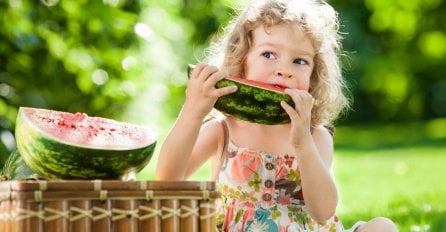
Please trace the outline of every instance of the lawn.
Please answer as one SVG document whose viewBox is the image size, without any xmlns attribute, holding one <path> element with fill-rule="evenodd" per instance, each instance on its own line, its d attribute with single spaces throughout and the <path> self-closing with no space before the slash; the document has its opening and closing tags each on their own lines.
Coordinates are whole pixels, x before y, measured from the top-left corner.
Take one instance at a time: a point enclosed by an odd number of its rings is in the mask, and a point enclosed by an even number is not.
<svg viewBox="0 0 446 232">
<path fill-rule="evenodd" d="M 345 127 L 338 127 L 335 136 L 335 151 L 334 165 L 336 178 L 340 195 L 340 202 L 337 213 L 347 228 L 359 220 L 368 220 L 377 216 L 383 216 L 391 218 L 397 225 L 400 231 L 446 231 L 446 120 L 442 119 L 424 123 L 412 123 L 385 125 L 361 125 Z M 209 165 L 205 165 L 193 176 L 191 180 L 208 180 L 210 171 Z M 154 179 L 154 169 L 156 162 L 156 157 L 139 177 Z"/>
<path fill-rule="evenodd" d="M 395 221 L 401 231 L 446 231 L 446 120 L 440 119 L 424 123 L 412 123 L 385 125 L 364 125 L 352 127 L 340 127 L 336 136 L 335 172 L 341 199 L 338 214 L 346 226 L 351 226 L 356 220 L 366 220 L 376 216 L 386 216 Z"/>
<path fill-rule="evenodd" d="M 335 165 L 336 175 L 341 201 L 338 210 L 338 215 L 343 221 L 346 226 L 351 226 L 356 220 L 367 220 L 376 216 L 386 216 L 395 221 L 401 231 L 446 231 L 446 185 L 444 181 L 446 177 L 446 146 L 442 148 L 427 148 L 419 147 L 385 150 L 372 150 L 364 152 L 350 151 L 341 151 L 336 154 Z"/>
</svg>

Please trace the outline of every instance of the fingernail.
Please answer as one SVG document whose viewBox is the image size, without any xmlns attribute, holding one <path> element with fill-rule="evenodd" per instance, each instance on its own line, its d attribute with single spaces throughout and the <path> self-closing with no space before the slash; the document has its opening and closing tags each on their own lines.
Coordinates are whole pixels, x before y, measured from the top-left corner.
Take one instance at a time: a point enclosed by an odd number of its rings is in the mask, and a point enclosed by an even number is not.
<svg viewBox="0 0 446 232">
<path fill-rule="evenodd" d="M 312 97 L 310 104 L 310 109 L 312 109 L 315 103 L 315 99 L 313 98 Z"/>
</svg>

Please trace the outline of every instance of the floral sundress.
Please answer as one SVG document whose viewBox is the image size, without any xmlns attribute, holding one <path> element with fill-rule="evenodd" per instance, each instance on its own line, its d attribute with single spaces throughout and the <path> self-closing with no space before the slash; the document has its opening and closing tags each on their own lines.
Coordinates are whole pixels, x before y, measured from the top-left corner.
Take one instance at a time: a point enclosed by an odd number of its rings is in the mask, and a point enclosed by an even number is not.
<svg viewBox="0 0 446 232">
<path fill-rule="evenodd" d="M 325 231 L 344 231 L 342 224 L 335 215 L 323 223 L 314 221 L 309 215 L 303 199 L 300 176 L 297 159 L 289 155 L 276 155 L 237 147 L 229 141 L 226 150 L 220 171 L 217 178 L 219 189 L 222 196 L 217 203 L 218 212 L 217 221 L 219 231 L 239 232 L 250 231 L 263 231 L 267 232 L 284 231 Z"/>
</svg>

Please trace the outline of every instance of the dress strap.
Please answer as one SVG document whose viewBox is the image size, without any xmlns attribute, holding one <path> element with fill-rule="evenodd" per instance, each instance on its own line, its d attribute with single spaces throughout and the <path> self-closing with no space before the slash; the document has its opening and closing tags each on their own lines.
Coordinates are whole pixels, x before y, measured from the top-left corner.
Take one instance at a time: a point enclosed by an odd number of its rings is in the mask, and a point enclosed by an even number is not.
<svg viewBox="0 0 446 232">
<path fill-rule="evenodd" d="M 223 117 L 216 116 L 216 115 L 211 114 L 207 116 L 203 122 L 204 123 L 211 122 L 209 121 L 214 121 L 219 122 L 222 126 L 224 135 L 223 133 L 223 148 L 222 153 L 220 159 L 220 163 L 222 164 L 230 154 L 229 149 L 230 143 L 229 133 L 229 129 L 227 124 Z"/>
<path fill-rule="evenodd" d="M 224 119 L 220 120 L 221 123 L 224 131 L 224 141 L 223 139 L 224 144 L 223 148 L 222 157 L 223 158 L 227 157 L 229 154 L 228 145 L 230 141 L 229 136 L 229 130 L 227 124 Z"/>
</svg>

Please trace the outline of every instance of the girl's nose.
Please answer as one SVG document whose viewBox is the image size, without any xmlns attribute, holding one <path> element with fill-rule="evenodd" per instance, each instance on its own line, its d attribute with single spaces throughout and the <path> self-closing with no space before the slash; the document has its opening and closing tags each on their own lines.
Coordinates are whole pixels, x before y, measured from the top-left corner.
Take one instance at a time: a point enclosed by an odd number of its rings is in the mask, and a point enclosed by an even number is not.
<svg viewBox="0 0 446 232">
<path fill-rule="evenodd" d="M 278 77 L 290 78 L 292 77 L 292 73 L 290 72 L 288 72 L 284 70 L 278 70 L 277 69 L 276 74 Z"/>
</svg>

